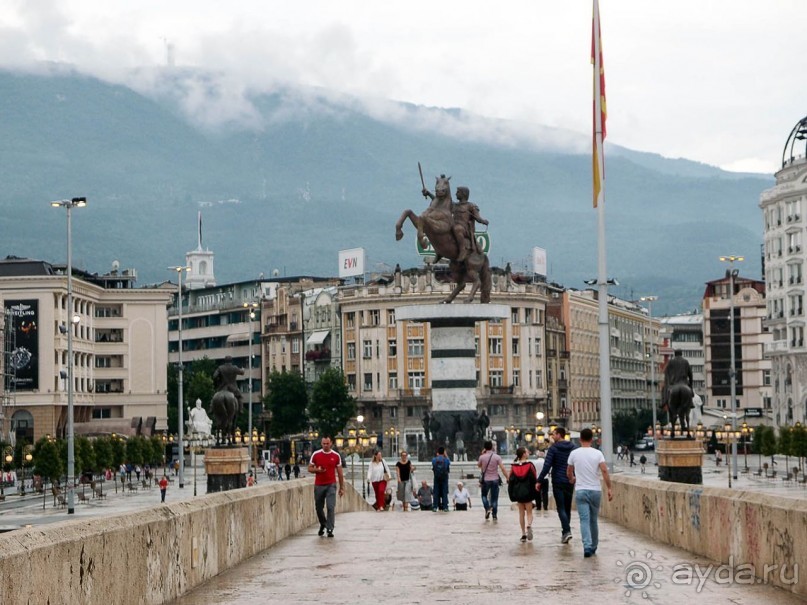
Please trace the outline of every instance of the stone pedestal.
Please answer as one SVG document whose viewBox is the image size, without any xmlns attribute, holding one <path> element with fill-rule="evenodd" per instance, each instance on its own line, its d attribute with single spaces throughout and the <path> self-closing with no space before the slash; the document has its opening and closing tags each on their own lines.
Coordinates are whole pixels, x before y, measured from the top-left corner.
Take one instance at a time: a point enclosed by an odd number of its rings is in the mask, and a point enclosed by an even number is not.
<svg viewBox="0 0 807 605">
<path fill-rule="evenodd" d="M 656 440 L 656 451 L 660 480 L 665 481 L 693 484 L 702 484 L 703 446 L 700 440 L 685 438 L 664 438 Z"/>
<path fill-rule="evenodd" d="M 207 476 L 207 493 L 217 492 L 246 487 L 247 483 L 246 474 L 249 469 L 249 460 L 248 447 L 219 446 L 205 450 L 205 465 Z"/>
<path fill-rule="evenodd" d="M 429 378 L 431 382 L 432 406 L 428 428 L 426 435 L 429 455 L 433 454 L 440 445 L 446 447 L 449 453 L 475 460 L 481 452 L 485 427 L 480 424 L 476 398 L 475 333 L 475 322 L 509 318 L 510 308 L 504 305 L 486 304 L 434 304 L 430 305 L 413 305 L 396 308 L 396 320 L 402 320 L 426 322 L 430 324 L 429 355 Z"/>
</svg>

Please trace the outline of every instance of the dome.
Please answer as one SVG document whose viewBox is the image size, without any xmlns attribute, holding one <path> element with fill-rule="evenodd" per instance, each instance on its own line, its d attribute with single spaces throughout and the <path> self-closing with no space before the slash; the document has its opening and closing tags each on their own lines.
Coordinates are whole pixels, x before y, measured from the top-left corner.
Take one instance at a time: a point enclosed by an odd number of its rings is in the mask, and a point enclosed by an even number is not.
<svg viewBox="0 0 807 605">
<path fill-rule="evenodd" d="M 783 152 L 782 163 L 783 168 L 789 164 L 792 164 L 796 159 L 800 157 L 804 158 L 807 154 L 807 117 L 804 117 L 795 125 L 787 139 Z"/>
</svg>

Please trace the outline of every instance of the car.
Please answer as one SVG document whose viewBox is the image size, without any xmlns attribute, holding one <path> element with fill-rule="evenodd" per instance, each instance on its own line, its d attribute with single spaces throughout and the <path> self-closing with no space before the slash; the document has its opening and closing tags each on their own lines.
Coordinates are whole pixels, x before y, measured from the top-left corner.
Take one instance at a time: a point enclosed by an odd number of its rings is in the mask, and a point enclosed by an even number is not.
<svg viewBox="0 0 807 605">
<path fill-rule="evenodd" d="M 639 450 L 654 449 L 654 439 L 651 437 L 647 437 L 637 441 L 634 445 L 634 449 Z"/>
</svg>

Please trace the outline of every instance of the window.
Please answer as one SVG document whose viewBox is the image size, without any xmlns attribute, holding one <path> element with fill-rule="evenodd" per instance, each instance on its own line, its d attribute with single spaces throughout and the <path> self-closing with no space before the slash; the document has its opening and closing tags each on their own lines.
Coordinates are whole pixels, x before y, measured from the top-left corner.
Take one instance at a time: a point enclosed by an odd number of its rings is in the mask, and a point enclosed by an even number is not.
<svg viewBox="0 0 807 605">
<path fill-rule="evenodd" d="M 543 388 L 542 374 L 542 370 L 536 370 L 535 373 L 535 384 L 536 388 Z"/>
<path fill-rule="evenodd" d="M 512 308 L 511 311 L 511 323 L 514 324 L 518 324 L 519 318 L 519 308 Z"/>
<path fill-rule="evenodd" d="M 355 327 L 355 312 L 350 312 L 345 314 L 345 323 L 347 328 L 351 328 Z"/>
<path fill-rule="evenodd" d="M 292 340 L 292 353 L 295 354 L 299 354 L 300 350 L 300 346 L 299 339 L 295 338 L 293 339 Z"/>
<path fill-rule="evenodd" d="M 408 384 L 409 388 L 421 388 L 424 386 L 425 378 L 424 372 L 420 371 L 414 371 L 408 373 Z"/>
<path fill-rule="evenodd" d="M 532 309 L 528 308 L 524 308 L 525 314 L 525 319 L 524 323 L 527 324 L 531 324 L 532 322 Z"/>
<path fill-rule="evenodd" d="M 369 311 L 370 326 L 380 326 L 380 310 L 374 309 Z"/>
<path fill-rule="evenodd" d="M 373 412 L 373 418 L 378 419 L 382 418 L 383 412 L 383 408 L 377 406 L 372 408 Z"/>
<path fill-rule="evenodd" d="M 94 408 L 92 414 L 92 419 L 106 419 L 111 418 L 111 408 Z"/>
<path fill-rule="evenodd" d="M 352 342 L 348 342 L 350 343 L 347 343 L 347 359 L 350 360 L 355 360 L 356 358 L 356 344 Z"/>
<path fill-rule="evenodd" d="M 396 418 L 397 416 L 397 409 L 396 407 L 393 407 L 389 408 L 389 417 L 392 418 Z"/>
<path fill-rule="evenodd" d="M 363 340 L 363 359 L 370 359 L 372 356 L 372 349 L 373 349 L 371 340 Z"/>
<path fill-rule="evenodd" d="M 392 325 L 395 324 L 395 311 L 396 310 L 392 309 L 387 311 L 387 321 L 388 325 Z"/>
<path fill-rule="evenodd" d="M 771 384 L 771 370 L 763 370 L 763 385 L 768 386 L 772 385 Z"/>
<path fill-rule="evenodd" d="M 368 391 L 372 391 L 373 387 L 373 382 L 372 373 L 365 373 L 364 376 L 363 386 L 363 390 Z"/>
<path fill-rule="evenodd" d="M 512 341 L 512 355 L 517 357 L 520 353 L 519 352 L 519 339 L 515 337 Z"/>
<path fill-rule="evenodd" d="M 513 386 L 516 387 L 520 386 L 520 370 L 518 369 L 513 369 L 512 380 Z"/>
<path fill-rule="evenodd" d="M 489 355 L 502 355 L 502 339 L 498 337 L 490 337 L 488 343 L 489 341 Z"/>
<path fill-rule="evenodd" d="M 534 351 L 536 356 L 540 356 L 541 354 L 541 338 L 536 336 L 535 341 L 535 346 Z"/>
<path fill-rule="evenodd" d="M 475 355 L 478 356 L 479 354 L 479 337 L 477 336 L 476 335 L 474 340 L 475 348 Z"/>
<path fill-rule="evenodd" d="M 397 341 L 395 340 L 389 340 L 388 343 L 388 356 L 391 357 L 396 357 L 397 355 Z"/>
<path fill-rule="evenodd" d="M 398 389 L 398 381 L 397 372 L 393 373 L 390 373 L 388 379 L 389 390 L 394 390 Z"/>
<path fill-rule="evenodd" d="M 408 355 L 411 357 L 423 357 L 424 353 L 424 340 L 421 338 L 415 338 L 411 339 L 408 339 Z"/>
<path fill-rule="evenodd" d="M 351 391 L 355 391 L 356 389 L 356 378 L 355 374 L 347 374 L 347 380 L 348 390 Z"/>
<path fill-rule="evenodd" d="M 489 376 L 489 383 L 491 387 L 501 387 L 503 383 L 503 378 L 501 370 L 491 370 Z"/>
</svg>

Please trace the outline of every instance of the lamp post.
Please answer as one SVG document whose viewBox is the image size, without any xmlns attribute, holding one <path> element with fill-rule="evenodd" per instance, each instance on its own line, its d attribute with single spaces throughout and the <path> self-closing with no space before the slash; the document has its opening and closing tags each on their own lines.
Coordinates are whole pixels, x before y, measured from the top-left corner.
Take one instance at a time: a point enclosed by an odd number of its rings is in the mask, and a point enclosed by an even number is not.
<svg viewBox="0 0 807 605">
<path fill-rule="evenodd" d="M 75 462 L 74 423 L 74 410 L 73 393 L 74 389 L 73 370 L 74 365 L 73 354 L 73 325 L 68 325 L 67 342 L 68 350 L 68 387 L 67 391 L 68 401 L 67 436 L 67 514 L 74 514 L 75 510 L 74 501 Z M 87 205 L 86 197 L 76 197 L 68 199 L 50 202 L 52 207 L 63 207 L 67 211 L 67 292 L 68 324 L 73 323 L 72 259 L 72 209 L 76 207 L 83 207 Z"/>
<path fill-rule="evenodd" d="M 737 431 L 736 386 L 735 349 L 734 322 L 734 281 L 738 274 L 738 269 L 734 269 L 733 262 L 742 262 L 745 258 L 741 256 L 721 256 L 720 261 L 729 263 L 729 270 L 727 270 L 730 286 L 729 296 L 730 306 L 730 389 L 732 416 L 732 430 Z M 735 440 L 732 444 L 732 471 L 734 479 L 736 480 L 738 471 L 737 452 L 737 444 Z"/>
<path fill-rule="evenodd" d="M 723 430 L 716 431 L 716 437 L 719 441 L 723 441 L 727 447 L 731 445 L 735 456 L 736 454 L 736 444 L 739 437 L 741 436 L 741 432 L 732 429 L 732 424 L 728 422 L 728 420 L 724 415 L 724 425 Z M 727 469 L 728 481 L 728 487 L 732 488 L 732 476 L 733 474 L 731 469 Z"/>
<path fill-rule="evenodd" d="M 595 425 L 590 426 L 595 440 L 595 442 L 598 446 L 598 448 L 601 447 L 600 438 L 601 440 L 602 429 L 595 424 Z"/>
<path fill-rule="evenodd" d="M 193 469 L 193 495 L 197 496 L 197 475 L 196 470 L 197 465 L 196 456 L 198 447 L 208 447 L 210 440 L 210 436 L 193 431 L 187 440 L 191 448 L 191 462 Z"/>
<path fill-rule="evenodd" d="M 22 465 L 22 476 L 20 496 L 25 496 L 25 481 L 26 475 L 25 470 L 26 462 L 30 464 L 33 457 L 31 453 L 31 448 L 28 444 L 23 447 L 21 459 Z"/>
<path fill-rule="evenodd" d="M 13 461 L 13 451 L 11 446 L 6 446 L 3 453 L 4 467 L 4 471 L 8 469 Z M 0 478 L 0 496 L 3 496 L 4 500 L 4 491 L 5 475 Z"/>
<path fill-rule="evenodd" d="M 740 431 L 742 438 L 744 454 L 744 463 L 745 467 L 744 472 L 748 472 L 749 470 L 747 458 L 748 441 L 753 439 L 753 435 L 754 429 L 751 427 L 744 421 L 741 426 Z"/>
<path fill-rule="evenodd" d="M 653 336 L 652 311 L 652 305 L 654 301 L 658 300 L 658 296 L 650 295 L 648 296 L 640 297 L 640 301 L 647 302 L 648 306 L 649 331 L 650 337 L 650 354 L 651 376 L 651 387 L 652 425 L 655 426 L 657 422 L 656 393 L 656 381 L 655 372 L 656 368 L 655 349 L 655 340 Z"/>
<path fill-rule="evenodd" d="M 174 266 L 167 269 L 176 271 L 178 280 L 177 292 L 178 324 L 178 434 L 177 434 L 179 457 L 179 469 L 178 474 L 179 488 L 184 488 L 184 411 L 183 404 L 184 396 L 183 392 L 184 370 L 182 358 L 183 347 L 182 336 L 182 309 L 183 305 L 182 294 L 182 275 L 183 271 L 189 271 L 191 267 L 185 266 Z"/>
<path fill-rule="evenodd" d="M 253 301 L 252 303 L 244 303 L 243 306 L 248 309 L 248 317 L 249 321 L 248 338 L 249 371 L 248 378 L 248 435 L 253 436 L 253 408 L 252 404 L 253 388 L 253 331 L 252 322 L 256 316 L 256 310 L 259 305 Z M 254 458 L 253 441 L 251 440 L 249 445 L 250 465 L 254 474 Z"/>
</svg>

